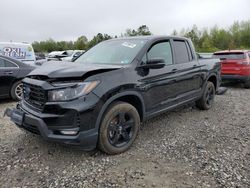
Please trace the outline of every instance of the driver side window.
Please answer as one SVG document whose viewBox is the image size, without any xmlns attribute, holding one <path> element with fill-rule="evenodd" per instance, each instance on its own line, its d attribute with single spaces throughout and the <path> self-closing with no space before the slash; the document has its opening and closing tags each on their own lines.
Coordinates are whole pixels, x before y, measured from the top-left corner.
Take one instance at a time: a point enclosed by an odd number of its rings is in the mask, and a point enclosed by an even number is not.
<svg viewBox="0 0 250 188">
<path fill-rule="evenodd" d="M 172 52 L 171 48 L 170 43 L 169 41 L 165 42 L 162 42 L 158 43 L 151 47 L 152 48 L 148 51 L 147 56 L 147 58 L 148 60 L 153 59 L 164 59 L 165 63 L 165 64 L 170 65 L 168 64 L 173 64 Z"/>
</svg>

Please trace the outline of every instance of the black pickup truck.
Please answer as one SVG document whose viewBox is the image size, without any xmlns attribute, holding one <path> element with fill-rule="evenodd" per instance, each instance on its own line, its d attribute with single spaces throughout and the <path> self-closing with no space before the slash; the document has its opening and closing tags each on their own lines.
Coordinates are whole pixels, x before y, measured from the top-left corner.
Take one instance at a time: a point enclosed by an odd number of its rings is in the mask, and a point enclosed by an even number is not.
<svg viewBox="0 0 250 188">
<path fill-rule="evenodd" d="M 97 148 L 109 154 L 117 154 L 125 151 L 133 144 L 139 129 L 140 123 L 150 118 L 177 107 L 192 102 L 196 102 L 197 107 L 204 111 L 211 108 L 214 100 L 215 94 L 220 84 L 220 65 L 219 60 L 213 59 L 198 60 L 192 43 L 189 39 L 179 37 L 157 36 L 148 36 L 146 37 L 138 37 L 114 39 L 103 42 L 89 50 L 72 63 L 60 62 L 54 62 L 36 69 L 29 74 L 23 81 L 23 98 L 14 109 L 7 109 L 6 113 L 17 126 L 40 135 L 47 140 L 55 141 L 89 150 Z"/>
</svg>

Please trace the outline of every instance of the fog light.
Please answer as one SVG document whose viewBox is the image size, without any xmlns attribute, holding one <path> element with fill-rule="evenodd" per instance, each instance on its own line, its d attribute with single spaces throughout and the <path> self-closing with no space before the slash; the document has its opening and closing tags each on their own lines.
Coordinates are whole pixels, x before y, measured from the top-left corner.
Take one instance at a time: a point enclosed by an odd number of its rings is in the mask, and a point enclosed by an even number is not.
<svg viewBox="0 0 250 188">
<path fill-rule="evenodd" d="M 75 135 L 79 132 L 76 130 L 64 130 L 59 132 L 62 134 L 65 135 Z"/>
</svg>

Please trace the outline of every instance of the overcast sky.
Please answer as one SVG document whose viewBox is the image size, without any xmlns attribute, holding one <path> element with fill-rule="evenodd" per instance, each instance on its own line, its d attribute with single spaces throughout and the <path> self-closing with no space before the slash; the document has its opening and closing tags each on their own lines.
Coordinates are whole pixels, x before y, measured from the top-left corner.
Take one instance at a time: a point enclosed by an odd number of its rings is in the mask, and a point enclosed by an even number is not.
<svg viewBox="0 0 250 188">
<path fill-rule="evenodd" d="M 85 35 L 89 40 L 99 32 L 108 34 L 112 36 L 124 33 L 127 28 L 137 29 L 141 24 L 146 24 L 154 34 L 171 34 L 174 29 L 178 31 L 182 28 L 190 27 L 194 24 L 201 28 L 205 27 L 209 28 L 216 24 L 220 27 L 227 27 L 237 20 L 241 21 L 250 19 L 250 1 L 246 0 L 153 0 L 88 0 L 2 0 L 0 6 L 0 41 L 30 42 L 44 40 L 50 38 L 57 40 L 76 40 L 78 36 Z"/>
</svg>

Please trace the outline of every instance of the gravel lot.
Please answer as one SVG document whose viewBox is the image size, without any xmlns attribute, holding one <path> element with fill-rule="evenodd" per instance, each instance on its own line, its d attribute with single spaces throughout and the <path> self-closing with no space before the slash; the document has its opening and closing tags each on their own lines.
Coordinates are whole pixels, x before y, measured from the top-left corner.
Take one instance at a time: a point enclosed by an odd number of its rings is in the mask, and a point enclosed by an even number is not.
<svg viewBox="0 0 250 188">
<path fill-rule="evenodd" d="M 217 96 L 214 107 L 208 111 L 200 111 L 192 105 L 181 109 L 166 113 L 143 124 L 139 135 L 133 146 L 128 152 L 114 156 L 108 156 L 98 151 L 86 152 L 75 150 L 53 143 L 47 143 L 38 136 L 19 130 L 6 118 L 2 118 L 3 112 L 6 107 L 15 106 L 13 102 L 4 100 L 0 101 L 0 187 L 250 187 L 250 91 L 236 86 L 231 86 L 225 95 Z"/>
</svg>

